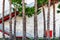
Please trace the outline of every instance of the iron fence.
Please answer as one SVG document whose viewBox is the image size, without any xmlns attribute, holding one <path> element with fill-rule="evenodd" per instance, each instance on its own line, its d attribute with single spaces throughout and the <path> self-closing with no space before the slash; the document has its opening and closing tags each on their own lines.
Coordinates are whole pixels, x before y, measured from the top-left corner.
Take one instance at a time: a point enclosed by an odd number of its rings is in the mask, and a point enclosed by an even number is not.
<svg viewBox="0 0 60 40">
<path fill-rule="evenodd" d="M 14 23 L 14 35 L 12 35 L 12 23 L 11 10 L 11 6 L 12 2 L 11 4 L 12 0 L 9 0 L 10 7 L 9 14 L 9 19 L 10 17 L 9 22 L 10 26 L 9 24 L 10 28 L 10 32 L 9 36 L 10 34 L 10 39 L 8 40 L 16 40 L 17 38 L 16 37 L 16 15 L 17 17 L 16 13 L 16 5 L 15 8 L 14 7 L 15 11 L 13 12 L 15 12 Z M 26 17 L 25 13 L 26 15 L 25 10 L 26 12 L 25 7 L 25 0 L 22 0 L 22 7 L 23 11 L 22 9 L 23 19 L 23 35 L 22 39 L 17 39 L 19 40 L 28 40 L 26 36 Z M 38 40 L 38 32 L 37 19 L 37 0 L 35 0 L 34 9 L 35 7 L 34 20 L 34 40 Z M 5 38 L 4 31 L 5 33 L 4 26 L 5 28 L 4 23 L 4 14 L 5 4 L 5 0 L 3 0 L 2 15 L 2 25 L 3 29 L 2 27 L 3 31 L 3 40 L 5 40 Z M 47 38 L 46 35 L 46 31 L 45 33 L 46 29 L 45 30 L 46 26 L 45 21 L 45 16 L 44 5 L 42 5 L 43 12 L 44 22 L 44 40 L 47 40 L 48 37 L 48 39 L 49 40 L 50 40 L 50 36 L 48 34 L 48 36 Z M 53 17 L 53 25 L 54 27 L 53 30 L 54 28 L 53 32 L 53 36 L 54 40 L 55 40 L 55 1 L 53 1 L 53 12 L 54 10 Z M 50 20 L 50 0 L 48 2 L 48 17 L 46 18 L 48 18 L 47 22 L 49 23 L 47 23 L 48 33 L 49 33 L 50 27 L 49 29 L 50 24 L 49 26 Z"/>
</svg>

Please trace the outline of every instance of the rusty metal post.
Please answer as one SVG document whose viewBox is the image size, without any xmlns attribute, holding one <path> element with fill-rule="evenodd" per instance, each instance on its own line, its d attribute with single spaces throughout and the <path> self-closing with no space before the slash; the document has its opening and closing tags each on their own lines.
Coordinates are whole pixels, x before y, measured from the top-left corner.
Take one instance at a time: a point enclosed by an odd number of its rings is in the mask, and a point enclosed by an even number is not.
<svg viewBox="0 0 60 40">
<path fill-rule="evenodd" d="M 9 17 L 11 18 L 9 18 L 10 30 L 10 40 L 12 40 L 12 22 L 11 11 L 11 1 L 13 0 L 9 0 L 10 7 L 9 5 L 10 9 L 9 14 L 10 12 Z"/>
<path fill-rule="evenodd" d="M 53 40 L 55 40 L 55 26 L 56 28 L 55 19 L 55 0 L 53 0 Z"/>
<path fill-rule="evenodd" d="M 50 26 L 50 1 L 52 0 L 48 0 L 48 10 L 47 21 L 47 28 L 48 34 L 47 35 L 47 39 L 50 40 L 50 32 L 49 34 Z"/>
<path fill-rule="evenodd" d="M 2 23 L 3 35 L 3 40 L 5 40 L 4 29 L 4 14 L 5 4 L 5 0 L 3 0 L 3 4 L 2 11 Z"/>
<path fill-rule="evenodd" d="M 34 40 L 38 40 L 38 31 L 37 20 L 37 0 L 35 0 L 35 9 L 34 20 Z"/>
<path fill-rule="evenodd" d="M 16 5 L 15 7 L 15 12 L 14 23 L 14 40 L 16 40 Z"/>
<path fill-rule="evenodd" d="M 46 21 L 44 20 L 46 20 L 45 16 L 45 12 L 44 5 L 42 5 L 43 13 L 43 17 L 44 29 L 44 37 L 43 35 L 44 39 L 45 40 L 46 40 Z"/>
<path fill-rule="evenodd" d="M 25 0 L 22 0 L 22 4 L 23 14 L 23 36 L 22 40 L 27 40 L 26 37 L 26 20 L 25 9 Z"/>
</svg>

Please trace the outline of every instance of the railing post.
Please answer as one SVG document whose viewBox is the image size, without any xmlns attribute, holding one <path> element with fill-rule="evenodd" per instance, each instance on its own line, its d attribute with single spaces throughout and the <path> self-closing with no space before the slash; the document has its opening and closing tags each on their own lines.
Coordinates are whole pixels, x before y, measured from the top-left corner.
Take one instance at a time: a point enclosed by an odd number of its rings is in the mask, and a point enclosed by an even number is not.
<svg viewBox="0 0 60 40">
<path fill-rule="evenodd" d="M 26 37 L 26 20 L 25 9 L 25 0 L 22 0 L 22 4 L 23 14 L 23 36 L 22 40 L 27 40 Z"/>
<path fill-rule="evenodd" d="M 35 8 L 34 19 L 34 40 L 38 40 L 38 31 L 37 20 L 37 0 L 35 0 Z"/>
<path fill-rule="evenodd" d="M 53 40 L 55 40 L 55 26 L 56 28 L 55 21 L 55 0 L 53 0 Z"/>
<path fill-rule="evenodd" d="M 5 0 L 3 0 L 3 4 L 2 11 L 2 23 L 3 35 L 3 40 L 5 40 L 4 29 L 4 14 L 5 4 Z"/>
<path fill-rule="evenodd" d="M 13 0 L 9 0 L 10 7 L 9 5 L 10 9 L 9 14 L 10 12 L 9 17 L 11 18 L 9 18 L 10 30 L 10 40 L 14 39 L 12 37 L 12 22 L 11 11 L 11 1 Z"/>
<path fill-rule="evenodd" d="M 15 12 L 14 23 L 14 40 L 16 40 L 16 5 L 15 7 Z"/>
<path fill-rule="evenodd" d="M 50 32 L 49 34 L 50 26 L 50 1 L 52 0 L 48 0 L 48 10 L 47 21 L 47 30 L 48 34 L 47 35 L 47 39 L 50 40 Z"/>
<path fill-rule="evenodd" d="M 45 20 L 46 20 L 45 16 L 45 12 L 44 5 L 42 3 L 43 15 L 43 21 L 44 25 L 43 23 L 44 27 L 44 36 L 43 34 L 44 40 L 46 40 L 46 24 Z"/>
</svg>

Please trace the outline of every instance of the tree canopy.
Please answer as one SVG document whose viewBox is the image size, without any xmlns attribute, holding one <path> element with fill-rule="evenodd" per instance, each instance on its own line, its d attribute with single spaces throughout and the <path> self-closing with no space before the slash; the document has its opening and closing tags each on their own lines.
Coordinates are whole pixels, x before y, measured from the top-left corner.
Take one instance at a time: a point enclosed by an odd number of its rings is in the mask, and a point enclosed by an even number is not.
<svg viewBox="0 0 60 40">
<path fill-rule="evenodd" d="M 44 5 L 48 3 L 48 0 L 37 0 L 38 7 L 42 6 L 42 3 Z"/>
<path fill-rule="evenodd" d="M 17 7 L 18 11 L 19 11 L 19 16 L 22 16 L 22 0 L 12 0 L 12 4 Z M 25 4 L 25 11 L 27 16 L 30 17 L 33 15 L 34 15 L 34 9 L 35 11 L 34 6 L 32 7 L 26 7 L 26 2 Z M 42 5 L 48 4 L 48 0 L 37 0 L 37 5 L 39 9 Z M 41 11 L 42 10 L 38 10 L 38 15 Z M 59 5 L 58 8 L 60 7 Z M 59 11 L 58 10 L 58 12 L 59 12 Z M 59 1 L 60 1 L 60 0 L 59 0 Z"/>
<path fill-rule="evenodd" d="M 22 16 L 22 0 L 12 0 L 12 5 L 13 3 L 14 7 L 16 6 L 19 12 L 19 16 Z M 32 7 L 26 7 L 26 3 L 25 5 L 25 11 L 27 16 L 30 17 L 33 15 L 34 15 L 34 9 L 35 11 L 34 6 Z M 36 11 L 38 12 L 38 14 L 42 11 L 40 10 Z"/>
</svg>

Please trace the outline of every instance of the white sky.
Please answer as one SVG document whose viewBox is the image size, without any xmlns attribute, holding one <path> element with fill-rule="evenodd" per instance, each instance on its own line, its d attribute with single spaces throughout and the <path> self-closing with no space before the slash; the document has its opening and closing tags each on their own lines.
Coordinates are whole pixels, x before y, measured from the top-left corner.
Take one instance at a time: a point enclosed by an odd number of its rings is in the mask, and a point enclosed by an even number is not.
<svg viewBox="0 0 60 40">
<path fill-rule="evenodd" d="M 29 4 L 33 2 L 35 1 L 33 0 L 27 0 L 25 1 L 28 5 Z"/>
</svg>

